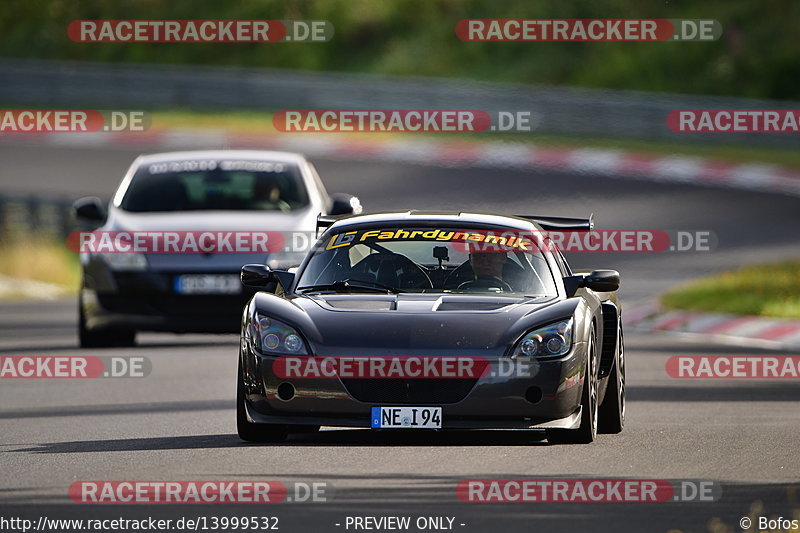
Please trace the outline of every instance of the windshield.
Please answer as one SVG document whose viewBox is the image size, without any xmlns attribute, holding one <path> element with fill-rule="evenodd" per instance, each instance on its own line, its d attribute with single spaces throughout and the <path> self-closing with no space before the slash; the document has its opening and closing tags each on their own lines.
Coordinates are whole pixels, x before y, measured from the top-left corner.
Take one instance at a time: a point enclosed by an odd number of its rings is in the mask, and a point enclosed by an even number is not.
<svg viewBox="0 0 800 533">
<path fill-rule="evenodd" d="M 140 212 L 218 210 L 255 210 L 288 212 L 308 205 L 308 197 L 298 166 L 291 164 L 265 161 L 192 160 L 163 162 L 142 166 L 135 174 L 119 207 L 127 211 Z"/>
<path fill-rule="evenodd" d="M 298 279 L 298 292 L 326 291 L 349 292 L 368 290 L 392 292 L 432 293 L 465 293 L 555 296 L 557 292 L 553 276 L 543 255 L 531 240 L 520 239 L 521 232 L 504 228 L 463 229 L 442 227 L 397 227 L 393 228 L 368 229 L 332 234 L 320 243 Z"/>
</svg>

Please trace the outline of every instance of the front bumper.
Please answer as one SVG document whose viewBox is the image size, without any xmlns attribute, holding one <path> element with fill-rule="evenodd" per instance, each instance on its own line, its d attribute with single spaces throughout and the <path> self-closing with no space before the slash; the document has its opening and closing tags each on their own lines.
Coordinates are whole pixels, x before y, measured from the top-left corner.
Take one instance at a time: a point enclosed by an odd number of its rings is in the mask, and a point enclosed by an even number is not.
<svg viewBox="0 0 800 533">
<path fill-rule="evenodd" d="M 442 406 L 442 429 L 487 429 L 576 428 L 580 425 L 580 408 L 586 356 L 586 343 L 576 343 L 570 353 L 558 359 L 542 361 L 531 361 L 527 371 L 508 374 L 508 360 L 490 359 L 490 369 L 483 376 L 463 385 L 464 394 L 439 394 L 440 401 L 416 401 L 413 395 L 391 397 L 391 390 L 397 390 L 397 383 L 390 384 L 385 382 L 403 380 L 371 379 L 373 391 L 381 394 L 364 398 L 364 388 L 355 389 L 349 380 L 338 378 L 281 378 L 273 372 L 274 356 L 265 356 L 252 351 L 245 345 L 242 354 L 246 411 L 250 420 L 256 423 L 316 425 L 370 428 L 371 407 L 408 406 Z M 440 385 L 455 390 L 454 379 L 426 379 L 425 391 L 431 391 Z M 417 398 L 435 400 L 437 395 L 421 394 Z M 287 400 L 286 390 L 294 391 Z M 404 380 L 418 383 L 422 380 Z"/>
<path fill-rule="evenodd" d="M 256 290 L 243 287 L 239 294 L 180 295 L 173 290 L 175 276 L 182 274 L 170 272 L 143 272 L 138 273 L 114 273 L 112 279 L 99 283 L 93 279 L 87 279 L 80 295 L 87 329 L 92 330 L 132 330 L 205 333 L 237 333 L 240 328 L 241 311 Z M 208 274 L 234 274 L 231 272 L 208 272 Z"/>
</svg>

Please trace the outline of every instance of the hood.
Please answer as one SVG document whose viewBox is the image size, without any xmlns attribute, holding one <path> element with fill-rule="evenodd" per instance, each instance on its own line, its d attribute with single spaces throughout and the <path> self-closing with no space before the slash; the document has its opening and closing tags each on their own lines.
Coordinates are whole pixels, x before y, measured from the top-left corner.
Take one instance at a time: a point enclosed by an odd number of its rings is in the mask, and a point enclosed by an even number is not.
<svg viewBox="0 0 800 533">
<path fill-rule="evenodd" d="M 497 296 L 404 294 L 394 295 L 323 295 L 299 296 L 288 300 L 260 292 L 254 301 L 259 312 L 286 322 L 300 330 L 316 355 L 340 356 L 371 355 L 502 355 L 510 345 L 530 329 L 571 315 L 577 304 L 576 299 L 536 298 Z"/>
<path fill-rule="evenodd" d="M 316 214 L 309 208 L 291 212 L 247 211 L 203 211 L 134 213 L 112 208 L 107 223 L 101 230 L 150 232 L 161 231 L 259 231 L 293 233 L 284 237 L 286 244 L 296 250 L 272 254 L 256 253 L 230 253 L 146 254 L 150 269 L 157 271 L 186 272 L 215 272 L 237 274 L 243 265 L 249 263 L 267 263 L 273 268 L 285 268 L 299 264 L 314 241 L 313 237 L 316 226 Z"/>
<path fill-rule="evenodd" d="M 139 213 L 124 211 L 112 206 L 107 225 L 101 229 L 112 231 L 295 231 L 314 232 L 316 227 L 316 214 L 309 208 L 288 212 L 256 211 L 192 211 Z"/>
</svg>

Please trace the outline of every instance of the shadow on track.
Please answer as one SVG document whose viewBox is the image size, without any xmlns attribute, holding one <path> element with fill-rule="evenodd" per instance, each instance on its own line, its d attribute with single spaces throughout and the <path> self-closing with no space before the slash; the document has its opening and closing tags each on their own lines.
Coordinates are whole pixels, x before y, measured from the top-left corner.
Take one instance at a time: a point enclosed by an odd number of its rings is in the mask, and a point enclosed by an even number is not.
<svg viewBox="0 0 800 533">
<path fill-rule="evenodd" d="M 150 413 L 167 413 L 218 410 L 229 410 L 234 413 L 235 407 L 234 400 L 209 400 L 207 401 L 193 401 L 125 404 L 90 405 L 37 409 L 25 409 L 6 411 L 0 411 L 0 419 L 16 419 L 79 416 L 100 416 Z"/>
<path fill-rule="evenodd" d="M 235 434 L 204 435 L 190 436 L 75 441 L 38 444 L 34 446 L 10 451 L 5 453 L 32 453 L 39 454 L 115 452 L 120 451 L 144 451 L 252 447 L 292 446 L 305 447 L 369 446 L 377 447 L 416 446 L 436 447 L 461 446 L 518 446 L 547 445 L 543 431 L 450 431 L 437 433 L 429 431 L 411 433 L 400 431 L 342 430 L 337 429 L 317 433 L 299 434 L 292 434 L 287 442 L 276 444 L 267 443 L 263 444 L 242 442 Z"/>
</svg>

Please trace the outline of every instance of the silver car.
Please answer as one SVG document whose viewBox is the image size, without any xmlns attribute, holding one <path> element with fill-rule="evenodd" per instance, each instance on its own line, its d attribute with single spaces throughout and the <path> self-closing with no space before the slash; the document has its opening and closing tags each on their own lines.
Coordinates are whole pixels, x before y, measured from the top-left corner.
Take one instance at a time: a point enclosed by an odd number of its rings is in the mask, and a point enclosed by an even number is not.
<svg viewBox="0 0 800 533">
<path fill-rule="evenodd" d="M 242 287 L 238 275 L 243 264 L 260 263 L 273 268 L 288 268 L 299 264 L 312 242 L 318 215 L 358 214 L 362 209 L 357 198 L 346 194 L 328 195 L 314 166 L 300 154 L 267 151 L 220 150 L 164 153 L 140 156 L 132 163 L 106 210 L 98 197 L 83 198 L 74 203 L 76 217 L 89 232 L 81 233 L 82 282 L 79 298 L 79 335 L 81 347 L 119 346 L 134 345 L 136 331 L 203 332 L 237 332 L 242 308 L 254 291 Z M 254 239 L 272 237 L 266 248 Z"/>
</svg>

